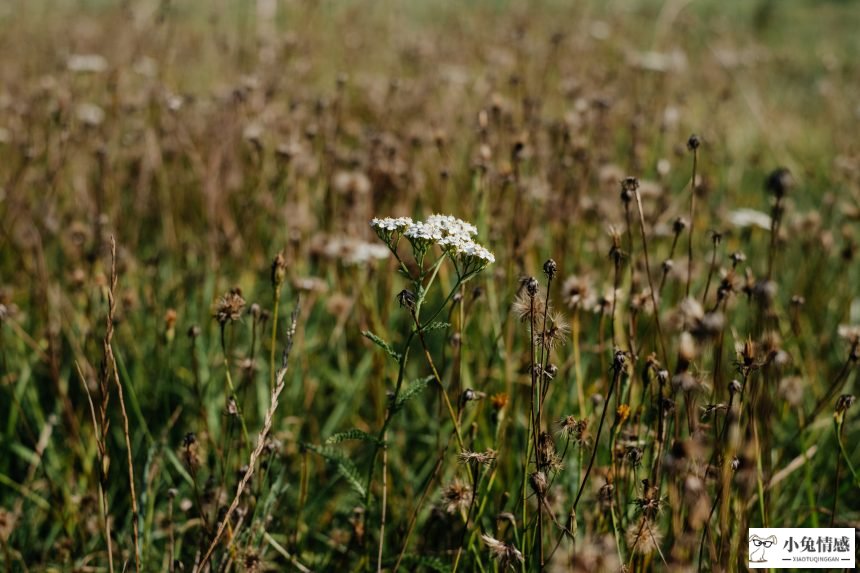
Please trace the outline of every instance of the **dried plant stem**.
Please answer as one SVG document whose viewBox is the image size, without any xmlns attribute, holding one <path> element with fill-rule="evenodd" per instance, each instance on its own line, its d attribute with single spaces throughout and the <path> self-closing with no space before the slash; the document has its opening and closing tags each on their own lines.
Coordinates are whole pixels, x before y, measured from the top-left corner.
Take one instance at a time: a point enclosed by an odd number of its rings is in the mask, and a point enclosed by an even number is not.
<svg viewBox="0 0 860 573">
<path fill-rule="evenodd" d="M 450 440 L 450 438 L 441 449 L 432 473 L 426 484 L 410 518 L 404 542 L 393 570 L 396 573 L 406 552 L 420 512 L 427 497 L 429 492 L 439 475 L 441 470 Z"/>
<path fill-rule="evenodd" d="M 698 149 L 694 147 L 693 152 L 692 174 L 691 183 L 691 192 L 689 216 L 688 252 L 688 261 L 687 278 L 685 295 L 689 298 L 690 292 L 692 271 L 693 249 L 694 220 L 695 214 L 695 206 L 696 184 L 697 171 Z M 637 194 L 637 202 L 638 200 L 638 192 Z"/>
<path fill-rule="evenodd" d="M 424 337 L 423 330 L 414 311 L 413 310 L 412 314 L 415 325 L 424 354 L 433 374 L 435 380 L 438 386 L 450 418 L 453 424 L 459 447 L 463 450 L 464 444 L 459 423 L 451 402 L 428 348 Z"/>
<path fill-rule="evenodd" d="M 702 305 L 706 304 L 707 298 L 714 273 L 716 269 L 717 248 L 720 240 L 715 237 L 713 243 L 713 247 L 711 260 L 705 288 L 704 293 L 702 299 Z"/>
<path fill-rule="evenodd" d="M 250 440 L 243 414 L 235 389 L 232 379 L 230 368 L 230 364 L 228 351 L 225 338 L 225 330 L 226 325 L 222 323 L 220 328 L 221 334 L 221 343 L 224 359 L 225 375 L 229 393 L 228 400 L 232 399 L 239 419 L 242 431 L 244 444 L 250 445 Z"/>
<path fill-rule="evenodd" d="M 613 376 L 606 399 L 605 399 L 595 438 L 594 445 L 585 473 L 582 478 L 580 486 L 576 497 L 572 506 L 572 511 L 576 512 L 576 508 L 584 490 L 595 460 L 600 438 L 606 415 L 613 391 L 620 379 L 622 371 L 621 367 L 613 366 Z"/>
<path fill-rule="evenodd" d="M 271 397 L 271 401 L 265 416 L 263 425 L 258 435 L 255 449 L 251 453 L 247 469 L 237 486 L 236 493 L 218 528 L 214 537 L 199 563 L 195 565 L 193 572 L 202 572 L 216 548 L 236 509 L 243 493 L 254 473 L 258 459 L 264 448 L 268 434 L 271 429 L 275 413 L 279 404 L 278 400 L 285 386 L 285 379 L 288 368 L 288 362 L 296 330 L 300 304 L 298 299 L 291 317 L 291 322 L 287 335 L 287 342 L 282 354 L 282 362 L 276 378 L 276 385 Z"/>
<path fill-rule="evenodd" d="M 384 543 L 386 519 L 388 482 L 387 477 L 388 464 L 387 447 L 387 431 L 383 437 L 383 443 L 382 448 L 383 452 L 382 473 L 382 494 L 381 515 L 377 564 L 377 572 L 382 573 L 382 562 Z"/>
<path fill-rule="evenodd" d="M 662 353 L 664 363 L 668 368 L 669 360 L 661 325 L 657 297 L 652 278 L 649 259 L 647 238 L 645 228 L 645 223 L 640 192 L 637 186 L 634 192 L 638 211 L 640 228 L 643 244 L 643 253 L 645 261 L 646 275 L 648 280 L 651 299 L 654 311 L 655 324 Z"/>
<path fill-rule="evenodd" d="M 174 573 L 175 569 L 174 565 L 175 561 L 175 542 L 173 518 L 174 510 L 174 498 L 171 494 L 168 501 L 168 569 L 169 573 Z"/>
<path fill-rule="evenodd" d="M 129 421 L 124 399 L 124 395 L 111 345 L 113 334 L 113 324 L 116 305 L 115 300 L 115 292 L 117 283 L 116 260 L 116 247 L 115 240 L 112 235 L 110 240 L 111 256 L 111 273 L 108 291 L 108 312 L 106 322 L 106 332 L 104 340 L 104 348 L 106 367 L 111 369 L 118 395 L 123 425 L 123 431 L 127 454 L 127 462 L 132 512 L 133 535 L 135 562 L 135 569 L 138 573 L 141 569 L 141 557 L 139 529 L 139 512 L 135 486 L 133 459 L 129 427 Z"/>
<path fill-rule="evenodd" d="M 279 308 L 279 304 L 281 289 L 280 283 L 274 287 L 274 295 L 272 319 L 271 344 L 270 347 L 270 392 L 274 391 L 276 374 L 275 365 L 275 360 L 277 336 L 277 331 Z"/>
<path fill-rule="evenodd" d="M 81 382 L 86 394 L 93 424 L 99 457 L 99 475 L 98 494 L 103 532 L 107 547 L 109 572 L 114 573 L 109 506 L 105 486 L 107 482 L 106 468 L 107 464 L 104 434 L 101 429 L 104 422 L 103 411 L 100 403 L 99 416 L 97 416 L 95 406 L 85 377 L 77 360 L 75 364 Z M 101 417 L 102 423 L 98 422 Z"/>
</svg>

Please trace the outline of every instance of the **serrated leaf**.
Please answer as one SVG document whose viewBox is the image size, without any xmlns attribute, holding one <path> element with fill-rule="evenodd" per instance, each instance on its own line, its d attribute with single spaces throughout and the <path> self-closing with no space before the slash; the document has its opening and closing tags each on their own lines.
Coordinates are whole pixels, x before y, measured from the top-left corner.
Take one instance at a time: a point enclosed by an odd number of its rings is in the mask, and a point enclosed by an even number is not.
<svg viewBox="0 0 860 573">
<path fill-rule="evenodd" d="M 320 455 L 337 467 L 338 472 L 363 499 L 366 494 L 366 488 L 363 482 L 359 471 L 354 462 L 343 453 L 335 448 L 328 446 L 319 446 L 312 444 L 305 443 L 304 445 L 307 449 Z"/>
<path fill-rule="evenodd" d="M 402 389 L 393 407 L 395 412 L 401 409 L 413 398 L 422 392 L 434 379 L 432 375 L 411 382 L 405 389 Z"/>
<path fill-rule="evenodd" d="M 328 438 L 325 442 L 327 445 L 342 443 L 340 442 L 353 440 L 369 442 L 377 444 L 381 444 L 382 443 L 377 437 L 356 428 L 334 434 Z"/>
<path fill-rule="evenodd" d="M 439 321 L 433 321 L 424 327 L 423 330 L 425 332 L 429 332 L 437 330 L 443 330 L 448 328 L 452 325 L 450 323 Z"/>
<path fill-rule="evenodd" d="M 374 343 L 386 352 L 390 357 L 399 362 L 402 356 L 394 350 L 391 345 L 375 334 L 369 331 L 363 331 L 362 335 Z"/>
</svg>

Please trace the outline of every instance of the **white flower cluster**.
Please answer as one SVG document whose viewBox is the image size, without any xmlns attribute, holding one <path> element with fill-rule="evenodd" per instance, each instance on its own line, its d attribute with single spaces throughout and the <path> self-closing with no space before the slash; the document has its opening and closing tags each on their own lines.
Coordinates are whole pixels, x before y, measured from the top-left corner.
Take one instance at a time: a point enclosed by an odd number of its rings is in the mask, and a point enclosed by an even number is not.
<svg viewBox="0 0 860 573">
<path fill-rule="evenodd" d="M 450 215 L 446 215 L 434 214 L 427 218 L 427 224 L 431 225 L 438 228 L 447 235 L 452 236 L 460 236 L 467 237 L 477 235 L 478 231 L 476 227 L 469 223 Z"/>
<path fill-rule="evenodd" d="M 412 219 L 408 217 L 387 217 L 382 219 L 378 218 L 371 219 L 371 226 L 378 234 L 381 233 L 402 232 L 413 225 Z"/>
<path fill-rule="evenodd" d="M 495 262 L 495 257 L 489 250 L 473 241 L 472 237 L 478 234 L 478 230 L 474 225 L 450 215 L 433 214 L 424 221 L 413 222 L 409 217 L 374 219 L 370 222 L 372 227 L 382 239 L 388 241 L 394 232 L 399 232 L 411 242 L 413 247 L 423 253 L 432 245 L 436 244 L 452 256 L 459 256 L 467 265 L 478 264 L 482 266 Z"/>
<path fill-rule="evenodd" d="M 424 241 L 432 243 L 440 241 L 445 236 L 441 227 L 428 223 L 420 222 L 421 221 L 413 224 L 406 229 L 404 233 L 404 236 L 413 241 Z"/>
</svg>

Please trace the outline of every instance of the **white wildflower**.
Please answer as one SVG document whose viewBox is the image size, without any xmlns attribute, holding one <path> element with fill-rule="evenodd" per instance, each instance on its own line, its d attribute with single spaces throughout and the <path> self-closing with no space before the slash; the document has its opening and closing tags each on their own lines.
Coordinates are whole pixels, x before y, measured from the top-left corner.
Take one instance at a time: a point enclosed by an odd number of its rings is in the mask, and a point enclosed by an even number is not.
<svg viewBox="0 0 860 573">
<path fill-rule="evenodd" d="M 427 218 L 427 224 L 434 226 L 438 229 L 446 236 L 457 236 L 465 238 L 472 236 L 477 235 L 478 231 L 474 225 L 455 217 L 448 215 L 434 214 Z"/>
<path fill-rule="evenodd" d="M 371 262 L 374 260 L 379 260 L 386 259 L 390 253 L 389 249 L 385 246 L 377 244 L 363 242 L 359 242 L 351 246 L 345 257 L 345 262 L 348 264 L 359 265 Z"/>
<path fill-rule="evenodd" d="M 108 67 L 108 62 L 104 57 L 98 54 L 72 54 L 67 61 L 67 70 L 77 73 L 97 73 L 104 72 Z"/>
<path fill-rule="evenodd" d="M 432 243 L 437 242 L 443 238 L 444 234 L 441 228 L 435 225 L 418 221 L 409 226 L 404 233 L 404 235 L 411 240 L 418 241 L 424 241 Z"/>
<path fill-rule="evenodd" d="M 378 231 L 395 231 L 402 232 L 413 224 L 412 218 L 407 217 L 387 217 L 382 219 L 378 218 L 371 219 L 371 227 Z"/>
</svg>

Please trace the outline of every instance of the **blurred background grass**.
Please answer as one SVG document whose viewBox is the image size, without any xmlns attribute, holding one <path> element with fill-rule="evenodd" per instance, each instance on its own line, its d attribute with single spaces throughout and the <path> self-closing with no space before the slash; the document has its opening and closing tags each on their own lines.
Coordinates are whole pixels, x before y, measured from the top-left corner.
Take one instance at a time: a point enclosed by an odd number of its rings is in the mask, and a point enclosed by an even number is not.
<svg viewBox="0 0 860 573">
<path fill-rule="evenodd" d="M 274 22 L 261 24 L 253 2 L 144 2 L 9 0 L 0 5 L 0 300 L 6 309 L 2 324 L 0 505 L 18 516 L 6 564 L 69 567 L 102 548 L 92 497 L 96 456 L 76 361 L 92 383 L 98 365 L 103 332 L 107 236 L 115 235 L 119 250 L 120 288 L 115 348 L 120 376 L 128 386 L 133 445 L 147 519 L 150 555 L 163 555 L 165 492 L 172 486 L 191 496 L 178 450 L 186 433 L 222 435 L 224 422 L 219 328 L 211 318 L 213 301 L 228 288 L 240 285 L 247 300 L 271 311 L 270 263 L 285 248 L 290 280 L 280 305 L 281 325 L 300 291 L 305 292 L 297 353 L 275 430 L 285 454 L 272 473 L 284 482 L 259 494 L 279 495 L 281 525 L 300 502 L 297 477 L 309 470 L 317 487 L 306 503 L 298 553 L 321 569 L 343 566 L 352 555 L 331 539 L 333 529 L 348 529 L 354 500 L 335 474 L 300 448 L 354 425 L 372 432 L 380 425 L 392 369 L 359 334 L 366 327 L 395 342 L 408 318 L 397 312 L 393 295 L 403 286 L 388 264 L 349 266 L 332 251 L 332 238 L 374 240 L 366 224 L 371 216 L 451 212 L 477 224 L 500 260 L 479 283 L 486 292 L 468 326 L 468 361 L 458 385 L 494 392 L 509 391 L 523 359 L 506 311 L 521 276 L 538 273 L 544 258 L 555 257 L 565 272 L 609 278 L 607 224 L 624 225 L 617 199 L 617 175 L 630 173 L 658 183 L 648 221 L 662 231 L 658 253 L 667 253 L 666 225 L 685 210 L 689 172 L 684 143 L 692 131 L 703 137 L 699 254 L 709 254 L 709 229 L 727 230 L 724 253 L 742 248 L 760 273 L 768 237 L 758 229 L 733 229 L 727 218 L 730 208 L 770 209 L 761 183 L 773 166 L 787 165 L 799 183 L 790 203 L 793 224 L 781 250 L 780 311 L 787 318 L 790 296 L 805 296 L 804 336 L 786 341 L 810 392 L 801 406 L 812 402 L 844 359 L 844 346 L 836 342 L 836 325 L 855 321 L 858 271 L 853 261 L 857 219 L 860 100 L 860 4 L 855 1 L 657 2 L 278 2 Z M 412 406 L 389 460 L 396 483 L 391 522 L 406 521 L 408 503 L 433 467 L 438 413 L 433 407 Z M 231 351 L 241 368 L 244 407 L 256 429 L 268 403 L 268 332 L 249 318 L 230 329 Z M 815 520 L 808 484 L 835 472 L 835 454 L 813 460 L 801 485 L 777 495 L 778 519 Z M 493 139 L 492 174 L 483 184 L 474 167 L 480 155 L 479 112 L 497 108 L 511 120 Z M 509 147 L 525 131 L 531 136 L 521 203 L 504 183 Z M 120 532 L 129 532 L 127 487 L 116 450 L 110 493 Z M 565 164 L 550 136 L 554 124 L 570 125 L 578 155 Z M 582 364 L 590 394 L 598 390 L 604 377 L 598 352 L 586 352 Z M 367 172 L 372 190 L 337 189 L 333 177 L 340 172 Z M 105 69 L 92 74 L 70 70 L 70 56 L 102 55 Z M 774 428 L 778 443 L 797 429 L 794 405 L 785 405 Z M 453 377 L 452 351 L 442 335 L 431 344 Z M 569 411 L 577 401 L 570 392 L 553 405 L 554 417 Z M 741 316 L 733 324 L 737 341 L 752 329 L 753 318 Z M 843 494 L 856 520 L 858 494 L 849 484 Z M 555 161 L 573 173 L 552 180 Z M 114 421 L 113 445 L 121 449 L 120 423 Z M 595 344 L 596 318 L 583 327 Z M 96 106 L 104 115 L 94 120 L 82 105 Z M 530 124 L 528 102 L 537 102 L 537 120 Z M 192 341 L 184 333 L 197 324 L 203 333 Z M 781 443 L 788 456 L 804 444 Z M 489 442 L 492 429 L 481 425 L 480 438 Z M 446 152 L 433 150 L 441 136 Z M 414 376 L 427 373 L 414 361 Z M 681 291 L 673 280 L 670 300 Z"/>
</svg>

